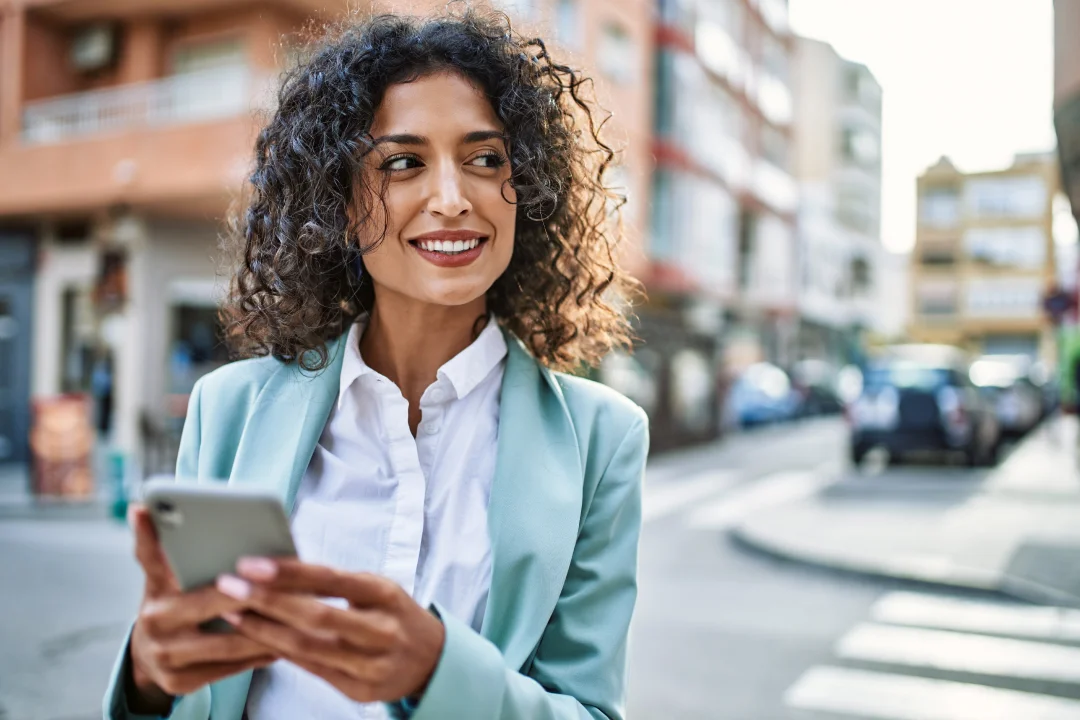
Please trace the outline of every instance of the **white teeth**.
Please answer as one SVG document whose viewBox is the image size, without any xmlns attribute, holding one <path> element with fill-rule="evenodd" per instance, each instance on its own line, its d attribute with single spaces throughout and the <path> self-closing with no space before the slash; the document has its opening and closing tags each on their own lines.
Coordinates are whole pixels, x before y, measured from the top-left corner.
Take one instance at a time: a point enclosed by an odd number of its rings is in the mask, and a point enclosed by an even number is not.
<svg viewBox="0 0 1080 720">
<path fill-rule="evenodd" d="M 480 238 L 472 238 L 468 240 L 449 241 L 431 240 L 427 240 L 419 242 L 419 246 L 425 251 L 436 252 L 451 254 L 458 253 L 473 249 L 478 246 L 480 242 Z"/>
</svg>

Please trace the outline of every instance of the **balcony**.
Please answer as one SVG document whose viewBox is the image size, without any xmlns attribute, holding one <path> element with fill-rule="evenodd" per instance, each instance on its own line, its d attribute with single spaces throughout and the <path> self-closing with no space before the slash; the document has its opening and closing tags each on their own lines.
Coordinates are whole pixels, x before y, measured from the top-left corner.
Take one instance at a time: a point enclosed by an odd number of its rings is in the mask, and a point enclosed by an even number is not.
<svg viewBox="0 0 1080 720">
<path fill-rule="evenodd" d="M 250 110 L 255 99 L 255 84 L 252 70 L 245 66 L 228 66 L 184 74 L 162 80 L 76 94 L 26 104 L 23 114 L 22 140 L 26 144 L 40 144 L 53 143 L 105 133 L 125 131 L 143 127 L 158 127 L 178 124 L 210 121 L 234 116 Z"/>
<path fill-rule="evenodd" d="M 270 106 L 273 76 L 244 65 L 228 65 L 144 83 L 130 84 L 27 103 L 23 108 L 21 132 L 16 140 L 0 147 L 0 217 L 45 213 L 86 212 L 118 204 L 152 207 L 171 214 L 220 217 L 248 171 L 256 126 L 252 111 Z"/>
</svg>

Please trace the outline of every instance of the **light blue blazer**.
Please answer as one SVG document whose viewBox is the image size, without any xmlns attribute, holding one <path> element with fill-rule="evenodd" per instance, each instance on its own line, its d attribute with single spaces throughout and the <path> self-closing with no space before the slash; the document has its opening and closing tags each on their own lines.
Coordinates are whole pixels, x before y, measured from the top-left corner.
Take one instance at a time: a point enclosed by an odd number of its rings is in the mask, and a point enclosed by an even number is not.
<svg viewBox="0 0 1080 720">
<path fill-rule="evenodd" d="M 508 353 L 501 393 L 496 471 L 490 495 L 488 520 L 493 552 L 492 582 L 481 633 L 442 611 L 446 631 L 444 651 L 413 720 L 565 720 L 572 718 L 623 719 L 628 629 L 636 596 L 636 563 L 641 514 L 641 484 L 648 446 L 647 418 L 641 409 L 609 388 L 583 379 L 549 371 L 538 364 L 516 339 L 507 334 Z M 343 339 L 330 343 L 331 366 L 317 375 L 267 357 L 230 364 L 203 378 L 194 389 L 181 442 L 177 474 L 209 482 L 224 478 L 234 485 L 256 485 L 277 490 L 289 510 L 338 392 Z M 170 717 L 180 720 L 241 720 L 251 679 L 250 671 L 219 682 L 179 699 Z M 120 654 L 104 702 L 105 720 L 131 719 L 123 696 L 124 654 Z"/>
</svg>

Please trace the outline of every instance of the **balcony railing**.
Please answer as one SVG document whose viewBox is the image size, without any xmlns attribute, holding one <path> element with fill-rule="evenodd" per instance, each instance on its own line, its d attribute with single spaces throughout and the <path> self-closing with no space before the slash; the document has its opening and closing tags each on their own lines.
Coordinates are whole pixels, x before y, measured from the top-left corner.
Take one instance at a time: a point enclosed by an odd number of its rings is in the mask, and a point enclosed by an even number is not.
<svg viewBox="0 0 1080 720">
<path fill-rule="evenodd" d="M 252 110 L 263 97 L 268 84 L 258 81 L 248 66 L 227 66 L 174 76 L 161 80 L 69 95 L 57 98 L 29 103 L 24 107 L 22 136 L 24 142 L 30 144 L 47 144 L 105 133 L 123 131 L 144 127 L 162 126 L 206 121 L 235 116 Z"/>
</svg>

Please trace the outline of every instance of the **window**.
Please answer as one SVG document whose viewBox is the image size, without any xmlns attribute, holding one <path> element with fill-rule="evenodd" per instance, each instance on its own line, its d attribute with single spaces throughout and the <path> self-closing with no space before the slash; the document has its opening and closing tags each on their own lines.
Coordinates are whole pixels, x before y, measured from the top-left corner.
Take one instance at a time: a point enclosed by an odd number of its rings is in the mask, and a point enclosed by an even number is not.
<svg viewBox="0 0 1080 720">
<path fill-rule="evenodd" d="M 1036 176 L 1021 176 L 1017 177 L 999 177 L 979 178 L 968 180 L 965 187 L 965 204 L 968 211 L 974 219 L 1007 217 L 1012 218 L 1041 217 L 1047 210 L 1047 191 L 1043 178 Z"/>
<path fill-rule="evenodd" d="M 597 54 L 599 68 L 606 76 L 619 83 L 627 83 L 633 79 L 636 66 L 636 61 L 632 39 L 623 27 L 614 23 L 609 23 L 604 27 L 599 42 Z"/>
<path fill-rule="evenodd" d="M 956 262 L 956 250 L 952 245 L 931 246 L 922 247 L 919 255 L 921 264 L 925 266 L 953 266 Z"/>
<path fill-rule="evenodd" d="M 872 287 L 872 276 L 870 264 L 865 258 L 858 257 L 851 260 L 850 270 L 851 288 L 853 293 L 857 295 L 862 295 L 867 293 Z"/>
<path fill-rule="evenodd" d="M 918 314 L 926 316 L 950 316 L 956 314 L 958 307 L 957 286 L 954 281 L 937 281 L 925 280 L 916 287 L 916 305 Z"/>
<path fill-rule="evenodd" d="M 966 310 L 969 315 L 979 317 L 1022 318 L 1036 318 L 1041 316 L 1042 312 L 1041 302 L 1043 290 L 1043 282 L 1041 278 L 974 278 L 968 281 L 966 296 Z"/>
<path fill-rule="evenodd" d="M 1047 240 L 1045 232 L 1037 226 L 1012 228 L 1007 227 L 991 228 L 980 228 L 968 230 L 964 236 L 964 247 L 969 257 L 976 262 L 995 267 L 1009 267 L 1021 269 L 1039 269 L 1046 263 Z"/>
<path fill-rule="evenodd" d="M 960 209 L 959 194 L 955 189 L 949 188 L 931 189 L 924 192 L 919 203 L 919 222 L 925 226 L 935 228 L 949 228 L 957 226 L 960 220 Z"/>
<path fill-rule="evenodd" d="M 778 129 L 770 126 L 764 126 L 761 134 L 762 148 L 762 156 L 771 163 L 782 169 L 786 170 L 789 166 L 789 144 L 787 136 Z"/>
<path fill-rule="evenodd" d="M 173 55 L 172 68 L 174 74 L 185 74 L 217 69 L 224 67 L 232 67 L 244 65 L 246 61 L 243 43 L 238 37 L 210 42 L 190 43 L 180 46 Z"/>
<path fill-rule="evenodd" d="M 557 0 L 555 10 L 555 33 L 557 41 L 565 47 L 573 49 L 581 48 L 581 27 L 577 0 Z"/>
<path fill-rule="evenodd" d="M 654 176 L 652 186 L 653 201 L 651 214 L 652 228 L 649 252 L 654 259 L 663 260 L 673 256 L 673 230 L 672 225 L 674 220 L 673 195 L 672 189 L 673 181 L 670 171 L 659 171 Z"/>
<path fill-rule="evenodd" d="M 847 127 L 842 129 L 841 142 L 841 151 L 845 160 L 855 163 L 863 167 L 875 168 L 880 158 L 880 150 L 878 138 L 873 132 L 863 129 Z"/>
</svg>

